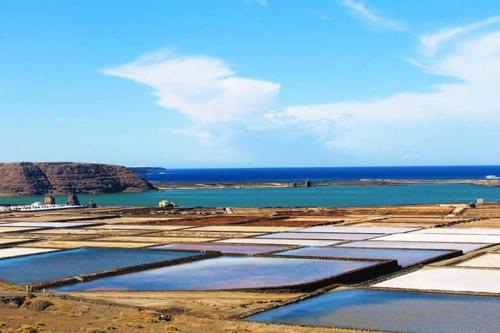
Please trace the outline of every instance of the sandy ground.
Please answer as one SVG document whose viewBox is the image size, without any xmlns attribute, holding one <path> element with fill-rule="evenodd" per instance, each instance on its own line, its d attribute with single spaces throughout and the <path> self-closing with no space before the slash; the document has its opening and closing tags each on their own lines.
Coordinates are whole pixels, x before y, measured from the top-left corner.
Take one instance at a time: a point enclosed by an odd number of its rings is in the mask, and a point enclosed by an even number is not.
<svg viewBox="0 0 500 333">
<path fill-rule="evenodd" d="M 70 215 L 58 212 L 46 212 L 41 215 L 36 215 L 32 213 L 16 213 L 16 217 L 9 217 L 4 220 L 15 222 L 25 221 L 36 222 L 54 222 L 77 221 L 81 221 L 86 219 L 93 220 L 103 218 L 109 215 L 104 215 L 94 214 L 87 216 L 83 214 L 72 214 Z M 77 210 L 77 212 L 81 212 L 81 210 Z"/>
<path fill-rule="evenodd" d="M 480 206 L 479 208 L 471 209 L 467 209 L 463 214 L 464 216 L 473 217 L 495 217 L 500 218 L 500 207 L 496 208 L 492 207 L 484 207 Z"/>
<path fill-rule="evenodd" d="M 292 228 L 322 225 L 326 224 L 335 223 L 340 223 L 341 220 L 329 219 L 333 222 L 329 222 L 324 220 L 305 220 L 277 219 L 263 219 L 258 221 L 245 224 L 241 224 L 241 226 L 252 226 L 256 227 L 261 226 L 275 226 L 279 224 L 284 227 L 290 227 Z"/>
<path fill-rule="evenodd" d="M 183 226 L 184 225 L 173 226 L 163 225 L 129 224 L 108 224 L 94 227 L 89 227 L 89 229 L 96 230 L 132 230 L 136 229 L 141 230 L 162 231 L 175 230 L 179 230 L 192 227 L 187 225 Z"/>
<path fill-rule="evenodd" d="M 489 219 L 485 219 L 477 220 L 465 223 L 460 223 L 455 225 L 454 227 L 463 228 L 487 227 L 489 227 L 500 228 L 500 218 L 487 218 Z"/>
<path fill-rule="evenodd" d="M 228 319 L 235 318 L 264 309 L 270 306 L 278 305 L 304 296 L 304 294 L 296 293 L 258 293 L 236 292 L 219 292 L 175 291 L 173 292 L 71 292 L 67 294 L 76 298 L 88 300 L 96 300 L 125 305 L 130 305 L 158 310 L 168 308 L 175 309 L 176 312 L 201 317 L 221 319 Z"/>
<path fill-rule="evenodd" d="M 92 238 L 101 237 L 100 235 L 92 235 L 70 234 L 40 234 L 35 231 L 34 233 L 28 232 L 20 232 L 4 234 L 0 234 L 1 239 L 8 238 L 22 239 L 39 240 L 61 240 L 68 241 L 92 239 Z"/>
<path fill-rule="evenodd" d="M 29 238 L 3 238 L 1 239 L 0 240 L 0 245 L 15 244 L 19 243 L 31 241 L 30 240 Z"/>
<path fill-rule="evenodd" d="M 295 227 L 285 227 L 281 226 L 275 222 L 275 226 L 246 226 L 248 225 L 242 226 L 210 226 L 200 227 L 189 229 L 191 231 L 213 231 L 226 232 L 224 231 L 233 232 L 252 232 L 261 233 L 270 232 L 293 231 L 299 229 Z"/>
<path fill-rule="evenodd" d="M 209 295 L 189 295 L 185 297 L 165 296 L 165 300 L 153 303 L 159 310 L 118 306 L 111 304 L 104 304 L 97 302 L 87 302 L 82 300 L 64 299 L 53 297 L 39 297 L 26 301 L 20 306 L 11 303 L 0 303 L 0 332 L 5 333 L 13 332 L 22 333 L 63 332 L 67 333 L 140 332 L 160 333 L 173 332 L 195 332 L 204 333 L 227 332 L 237 333 L 242 332 L 297 333 L 328 332 L 347 333 L 360 332 L 355 330 L 311 328 L 292 326 L 272 325 L 225 319 L 220 317 L 219 312 L 239 313 L 264 307 L 290 297 L 286 296 L 270 296 L 271 300 L 260 295 L 248 296 L 239 294 L 225 295 L 213 297 Z M 145 302 L 149 303 L 147 296 L 143 295 L 137 303 Z M 40 305 L 50 301 L 50 305 L 42 311 Z M 109 300 L 114 300 L 113 296 L 108 296 Z M 116 294 L 117 299 L 121 298 Z"/>
<path fill-rule="evenodd" d="M 169 217 L 122 217 L 118 218 L 106 219 L 105 222 L 110 224 L 117 223 L 134 223 L 138 222 L 142 223 L 145 222 L 149 222 L 168 221 L 177 219 L 179 218 Z"/>
<path fill-rule="evenodd" d="M 464 219 L 436 218 L 411 217 L 389 217 L 382 220 L 379 220 L 375 222 L 371 222 L 356 224 L 355 225 L 359 226 L 363 225 L 364 226 L 382 225 L 405 226 L 413 227 L 414 226 L 423 226 L 427 227 L 444 226 L 452 225 L 458 222 L 467 221 Z"/>
<path fill-rule="evenodd" d="M 139 235 L 148 233 L 152 232 L 149 230 L 120 230 L 104 229 L 76 228 L 68 228 L 64 229 L 49 229 L 32 232 L 29 233 L 35 233 L 42 237 L 45 235 L 95 235 L 99 236 L 100 235 L 104 236 L 108 235 L 131 236 Z"/>
</svg>

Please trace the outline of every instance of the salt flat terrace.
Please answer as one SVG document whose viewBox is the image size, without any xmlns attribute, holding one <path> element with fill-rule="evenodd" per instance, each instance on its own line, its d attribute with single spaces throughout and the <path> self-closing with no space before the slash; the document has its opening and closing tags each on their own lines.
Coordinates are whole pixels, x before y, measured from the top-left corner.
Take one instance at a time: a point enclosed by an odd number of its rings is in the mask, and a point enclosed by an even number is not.
<svg viewBox="0 0 500 333">
<path fill-rule="evenodd" d="M 63 310 L 65 304 L 78 304 L 101 309 L 99 303 L 107 304 L 102 316 L 112 315 L 115 308 L 125 305 L 170 313 L 174 319 L 170 325 L 181 331 L 202 332 L 205 327 L 215 327 L 214 332 L 230 328 L 252 332 L 355 332 L 362 330 L 425 332 L 465 332 L 473 326 L 485 332 L 495 332 L 497 321 L 479 321 L 500 310 L 500 290 L 498 286 L 500 267 L 500 205 L 460 209 L 451 204 L 392 207 L 336 208 L 191 209 L 119 208 L 42 213 L 15 213 L 0 219 L 0 281 L 0 291 L 21 291 L 28 285 L 36 291 L 51 287 L 46 298 Z M 442 310 L 433 312 L 431 321 L 419 316 L 424 306 Z M 37 313 L 37 320 L 51 326 L 49 313 Z M 60 310 L 54 309 L 50 315 L 57 316 Z M 72 299 L 60 298 L 68 294 Z"/>
</svg>

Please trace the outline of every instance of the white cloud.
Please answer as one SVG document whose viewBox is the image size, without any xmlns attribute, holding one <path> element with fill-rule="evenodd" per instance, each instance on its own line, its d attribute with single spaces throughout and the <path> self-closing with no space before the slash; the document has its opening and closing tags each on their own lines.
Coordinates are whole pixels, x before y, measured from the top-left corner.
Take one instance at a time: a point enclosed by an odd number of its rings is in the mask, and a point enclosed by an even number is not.
<svg viewBox="0 0 500 333">
<path fill-rule="evenodd" d="M 159 105 L 179 112 L 194 120 L 189 127 L 168 130 L 172 133 L 193 138 L 203 144 L 199 150 L 208 156 L 217 155 L 220 150 L 229 158 L 236 156 L 249 156 L 239 152 L 233 138 L 244 137 L 249 133 L 265 130 L 277 130 L 291 137 L 306 134 L 312 136 L 325 147 L 337 153 L 376 157 L 380 155 L 393 157 L 399 153 L 400 161 L 421 161 L 418 156 L 430 156 L 426 146 L 434 147 L 438 157 L 447 151 L 448 156 L 464 156 L 461 145 L 465 143 L 464 136 L 477 135 L 486 125 L 500 123 L 500 99 L 497 88 L 500 84 L 500 30 L 477 31 L 474 35 L 469 33 L 491 24 L 497 19 L 490 18 L 464 27 L 450 29 L 422 37 L 420 41 L 426 49 L 438 48 L 440 52 L 427 52 L 411 62 L 424 71 L 453 78 L 454 82 L 429 87 L 428 92 L 398 92 L 383 98 L 335 102 L 326 104 L 306 105 L 292 105 L 278 110 L 273 102 L 280 89 L 280 85 L 272 82 L 241 77 L 221 59 L 202 56 L 178 56 L 166 53 L 151 54 L 127 64 L 106 70 L 105 74 L 125 78 L 146 85 L 152 89 Z M 472 127 L 472 131 L 461 132 L 456 125 Z M 490 131 L 486 138 L 495 137 L 495 131 Z"/>
<path fill-rule="evenodd" d="M 189 117 L 197 123 L 209 123 L 241 121 L 247 117 L 254 117 L 270 108 L 274 98 L 280 90 L 280 85 L 272 82 L 247 78 L 238 76 L 234 70 L 223 61 L 216 58 L 201 56 L 176 56 L 163 51 L 144 56 L 130 63 L 113 68 L 104 70 L 105 74 L 131 80 L 145 85 L 153 89 L 153 94 L 157 99 L 157 104 L 168 109 L 173 109 Z"/>
<path fill-rule="evenodd" d="M 464 34 L 475 31 L 479 29 L 500 23 L 500 16 L 493 16 L 467 25 L 448 28 L 429 35 L 425 35 L 420 38 L 420 41 L 427 51 L 434 52 L 436 51 L 445 43 Z"/>
<path fill-rule="evenodd" d="M 394 30 L 399 31 L 404 31 L 407 29 L 403 23 L 386 18 L 377 14 L 373 11 L 369 9 L 362 3 L 354 0 L 341 0 L 341 4 L 346 7 L 357 17 L 361 19 L 370 25 L 375 27 Z"/>
<path fill-rule="evenodd" d="M 414 143 L 421 138 L 419 133 L 434 128 L 440 128 L 442 132 L 453 132 L 453 128 L 448 124 L 478 124 L 479 128 L 484 125 L 498 123 L 500 119 L 500 98 L 497 90 L 500 85 L 500 31 L 494 31 L 460 41 L 438 57 L 424 59 L 430 71 L 458 79 L 458 83 L 443 84 L 431 87 L 431 92 L 419 93 L 397 93 L 384 98 L 361 101 L 346 101 L 327 104 L 294 106 L 287 107 L 280 119 L 294 125 L 298 123 L 315 136 L 326 146 L 333 149 L 346 149 L 352 151 L 359 151 L 370 147 L 375 150 L 379 147 L 389 150 L 406 142 L 408 147 L 419 147 Z M 396 132 L 398 140 L 394 140 Z M 453 146 L 453 141 L 447 143 Z"/>
</svg>

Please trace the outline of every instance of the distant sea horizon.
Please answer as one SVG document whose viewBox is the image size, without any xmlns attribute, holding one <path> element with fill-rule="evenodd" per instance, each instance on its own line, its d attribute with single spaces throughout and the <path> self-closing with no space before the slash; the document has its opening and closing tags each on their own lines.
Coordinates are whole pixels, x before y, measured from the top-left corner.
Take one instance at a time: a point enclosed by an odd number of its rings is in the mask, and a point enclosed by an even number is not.
<svg viewBox="0 0 500 333">
<path fill-rule="evenodd" d="M 454 179 L 461 180 L 471 180 L 484 179 L 488 176 L 500 176 L 500 166 L 495 164 L 490 166 L 387 166 L 365 167 L 269 167 L 243 168 L 174 168 L 152 167 L 134 167 L 130 168 L 151 182 L 173 184 L 205 183 L 244 182 L 298 182 L 306 180 L 315 181 L 344 181 L 388 179 L 425 180 L 450 180 Z"/>
</svg>

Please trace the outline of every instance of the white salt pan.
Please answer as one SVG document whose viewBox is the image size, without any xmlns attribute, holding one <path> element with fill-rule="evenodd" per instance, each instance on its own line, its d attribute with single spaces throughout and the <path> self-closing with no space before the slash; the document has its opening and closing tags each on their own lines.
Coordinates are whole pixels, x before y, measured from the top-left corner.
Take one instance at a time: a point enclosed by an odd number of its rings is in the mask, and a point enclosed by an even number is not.
<svg viewBox="0 0 500 333">
<path fill-rule="evenodd" d="M 500 293 L 500 270 L 491 269 L 453 268 L 430 268 L 423 269 L 373 285 L 376 287 L 401 289 L 429 290 L 442 291 L 494 293 Z"/>
<path fill-rule="evenodd" d="M 296 230 L 299 232 L 313 232 L 336 233 L 360 233 L 389 234 L 405 232 L 413 231 L 419 229 L 417 228 L 391 227 L 367 227 L 345 226 L 317 226 Z"/>
<path fill-rule="evenodd" d="M 495 268 L 500 268 L 500 253 L 486 253 L 488 254 L 481 255 L 459 263 L 455 266 L 468 267 L 472 267 Z"/>
<path fill-rule="evenodd" d="M 383 241 L 374 241 L 369 240 L 365 241 L 359 241 L 344 243 L 336 246 L 343 247 L 370 248 L 385 248 L 408 249 L 430 249 L 439 250 L 437 249 L 446 250 L 460 250 L 464 253 L 467 253 L 490 245 L 491 244 L 471 243 L 455 243 L 433 242 L 417 242 Z"/>
<path fill-rule="evenodd" d="M 395 241 L 422 242 L 447 242 L 478 243 L 490 243 L 488 244 L 500 243 L 500 235 L 471 235 L 449 234 L 421 234 L 414 232 L 409 233 L 389 235 L 372 239 L 372 240 Z"/>
<path fill-rule="evenodd" d="M 342 241 L 319 240 L 297 239 L 281 239 L 259 238 L 234 238 L 218 241 L 216 243 L 226 243 L 249 244 L 267 244 L 286 245 L 309 246 L 325 246 L 334 245 L 339 243 Z"/>
<path fill-rule="evenodd" d="M 500 235 L 500 228 L 430 228 L 426 229 L 421 229 L 412 233 L 425 234 L 453 234 L 476 235 Z"/>
<path fill-rule="evenodd" d="M 31 248 L 15 247 L 13 248 L 6 248 L 0 249 L 0 259 L 2 259 L 20 256 L 27 255 L 42 253 L 55 251 L 57 249 L 51 249 L 47 248 L 43 249 L 39 248 Z"/>
</svg>

